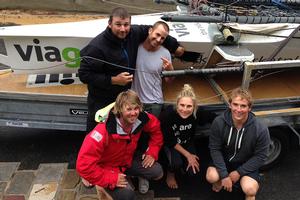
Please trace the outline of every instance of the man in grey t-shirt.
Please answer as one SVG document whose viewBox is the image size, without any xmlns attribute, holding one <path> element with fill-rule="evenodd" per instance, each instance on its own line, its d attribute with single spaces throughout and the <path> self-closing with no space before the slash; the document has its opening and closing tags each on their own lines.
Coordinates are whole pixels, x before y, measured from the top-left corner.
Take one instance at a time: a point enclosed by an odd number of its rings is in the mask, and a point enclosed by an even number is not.
<svg viewBox="0 0 300 200">
<path fill-rule="evenodd" d="M 161 111 L 163 104 L 162 79 L 160 75 L 163 70 L 173 70 L 173 66 L 171 62 L 171 54 L 162 44 L 166 38 L 169 34 L 169 27 L 166 23 L 162 21 L 158 21 L 150 28 L 148 32 L 148 36 L 144 42 L 139 45 L 138 50 L 136 64 L 136 71 L 133 79 L 132 88 L 138 95 L 140 99 L 144 106 L 144 110 L 158 117 Z M 139 177 L 139 191 L 142 193 L 146 193 L 149 188 L 149 183 L 146 179 Z M 143 152 L 147 146 L 146 142 L 147 138 L 144 133 L 139 140 L 138 151 Z M 174 55 L 181 56 L 184 52 L 183 47 L 178 47 Z M 171 78 L 165 78 L 167 82 Z"/>
<path fill-rule="evenodd" d="M 139 45 L 136 63 L 136 70 L 133 81 L 132 88 L 137 93 L 144 105 L 144 109 L 149 112 L 157 116 L 159 115 L 163 104 L 162 79 L 160 75 L 163 70 L 173 70 L 173 66 L 171 60 L 171 54 L 165 47 L 161 46 L 165 39 L 169 34 L 169 28 L 167 24 L 162 21 L 158 21 L 149 29 L 149 33 L 147 39 L 143 43 Z M 176 52 L 178 54 L 182 54 L 184 51 L 183 47 L 179 47 Z M 166 82 L 170 80 L 170 78 L 165 78 Z"/>
</svg>

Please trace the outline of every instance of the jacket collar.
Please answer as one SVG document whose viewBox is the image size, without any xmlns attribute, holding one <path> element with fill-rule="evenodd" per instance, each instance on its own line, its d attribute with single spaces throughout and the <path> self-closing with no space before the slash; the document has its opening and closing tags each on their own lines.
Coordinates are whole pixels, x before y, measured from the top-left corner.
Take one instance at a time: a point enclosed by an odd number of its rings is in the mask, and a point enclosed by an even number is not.
<svg viewBox="0 0 300 200">
<path fill-rule="evenodd" d="M 116 116 L 111 112 L 110 112 L 106 122 L 106 128 L 108 133 L 111 134 L 127 135 L 118 124 Z M 141 112 L 138 117 L 138 118 L 133 127 L 133 129 L 132 134 L 136 134 L 140 132 L 141 130 L 149 120 L 149 119 L 148 115 L 144 112 Z"/>
</svg>

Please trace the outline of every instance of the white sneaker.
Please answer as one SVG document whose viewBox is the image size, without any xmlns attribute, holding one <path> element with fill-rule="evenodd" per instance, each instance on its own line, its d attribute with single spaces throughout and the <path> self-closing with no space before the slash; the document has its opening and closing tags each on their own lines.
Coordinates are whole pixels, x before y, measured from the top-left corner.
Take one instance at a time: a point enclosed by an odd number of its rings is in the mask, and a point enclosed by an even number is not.
<svg viewBox="0 0 300 200">
<path fill-rule="evenodd" d="M 138 177 L 138 188 L 140 193 L 142 194 L 146 194 L 148 192 L 149 188 L 149 181 L 147 179 L 140 177 Z"/>
</svg>

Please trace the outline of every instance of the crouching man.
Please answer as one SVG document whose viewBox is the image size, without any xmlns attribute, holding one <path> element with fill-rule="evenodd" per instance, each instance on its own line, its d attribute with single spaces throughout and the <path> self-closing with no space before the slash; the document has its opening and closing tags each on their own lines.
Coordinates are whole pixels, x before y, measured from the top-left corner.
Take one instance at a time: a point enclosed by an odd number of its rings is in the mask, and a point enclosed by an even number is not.
<svg viewBox="0 0 300 200">
<path fill-rule="evenodd" d="M 115 200 L 136 199 L 135 194 L 129 180 L 129 176 L 134 176 L 157 180 L 163 177 L 163 170 L 159 163 L 156 162 L 160 149 L 163 144 L 163 138 L 158 119 L 153 115 L 142 111 L 142 104 L 136 93 L 130 90 L 118 94 L 114 108 L 109 113 L 108 117 L 104 123 L 99 123 L 85 138 L 78 155 L 76 167 L 78 173 L 83 178 L 83 182 L 85 186 L 95 185 L 106 191 Z M 136 147 L 142 131 L 150 135 L 150 138 L 147 151 L 142 155 L 135 155 Z"/>
<path fill-rule="evenodd" d="M 234 186 L 240 187 L 245 194 L 247 200 L 254 200 L 259 187 L 260 174 L 258 170 L 263 165 L 267 158 L 268 149 L 270 142 L 270 138 L 268 128 L 259 122 L 251 111 L 252 103 L 252 97 L 249 91 L 240 88 L 236 88 L 232 92 L 229 102 L 229 109 L 215 119 L 211 127 L 211 133 L 209 137 L 209 147 L 213 163 L 214 164 L 207 169 L 206 179 L 213 185 L 212 189 L 216 192 L 218 192 L 222 189 L 231 192 Z"/>
</svg>

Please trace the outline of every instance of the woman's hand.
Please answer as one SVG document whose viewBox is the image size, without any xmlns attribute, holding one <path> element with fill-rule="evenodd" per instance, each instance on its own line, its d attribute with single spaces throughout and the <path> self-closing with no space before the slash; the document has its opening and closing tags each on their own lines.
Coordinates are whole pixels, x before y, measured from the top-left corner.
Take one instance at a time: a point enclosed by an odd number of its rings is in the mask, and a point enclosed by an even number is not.
<svg viewBox="0 0 300 200">
<path fill-rule="evenodd" d="M 199 158 L 199 157 L 193 154 L 189 154 L 187 157 L 188 163 L 188 165 L 186 169 L 187 172 L 189 168 L 192 167 L 193 173 L 195 174 L 200 171 Z"/>
</svg>

